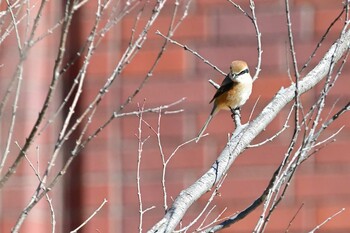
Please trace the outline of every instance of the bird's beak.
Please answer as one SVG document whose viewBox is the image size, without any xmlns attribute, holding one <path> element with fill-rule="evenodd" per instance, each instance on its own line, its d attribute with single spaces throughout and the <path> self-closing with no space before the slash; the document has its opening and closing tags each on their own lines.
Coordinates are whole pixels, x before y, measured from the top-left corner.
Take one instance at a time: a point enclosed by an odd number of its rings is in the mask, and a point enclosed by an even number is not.
<svg viewBox="0 0 350 233">
<path fill-rule="evenodd" d="M 233 79 L 237 78 L 237 75 L 232 73 L 229 73 L 228 75 L 231 80 L 235 80 Z"/>
</svg>

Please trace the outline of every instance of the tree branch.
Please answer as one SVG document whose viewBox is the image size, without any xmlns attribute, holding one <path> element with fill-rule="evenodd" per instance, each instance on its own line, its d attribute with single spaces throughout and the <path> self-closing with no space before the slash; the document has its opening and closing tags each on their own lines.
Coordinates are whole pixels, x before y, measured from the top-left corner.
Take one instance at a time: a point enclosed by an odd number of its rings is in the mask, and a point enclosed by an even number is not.
<svg viewBox="0 0 350 233">
<path fill-rule="evenodd" d="M 176 198 L 171 207 L 160 221 L 151 228 L 150 232 L 172 232 L 176 227 L 188 209 L 193 203 L 210 189 L 216 182 L 220 180 L 230 167 L 235 160 L 244 150 L 249 144 L 277 115 L 289 102 L 293 101 L 295 94 L 295 83 L 287 88 L 282 89 L 277 93 L 273 99 L 263 110 L 258 117 L 254 120 L 244 129 L 237 134 L 233 134 L 230 140 L 217 159 L 212 165 L 207 172 L 189 187 L 181 192 Z M 317 65 L 304 78 L 300 80 L 298 90 L 299 94 L 303 94 L 312 88 L 324 78 L 329 73 L 329 67 L 340 59 L 349 48 L 350 34 L 350 30 L 348 30 L 333 44 L 329 50 Z"/>
</svg>

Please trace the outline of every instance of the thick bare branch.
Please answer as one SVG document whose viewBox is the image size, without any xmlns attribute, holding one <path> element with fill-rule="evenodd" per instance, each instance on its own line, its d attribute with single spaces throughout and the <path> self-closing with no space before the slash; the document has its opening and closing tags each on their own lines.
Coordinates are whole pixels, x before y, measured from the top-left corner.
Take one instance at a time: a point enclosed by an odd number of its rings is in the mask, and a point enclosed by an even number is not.
<svg viewBox="0 0 350 233">
<path fill-rule="evenodd" d="M 201 177 L 189 187 L 181 192 L 175 199 L 173 204 L 162 219 L 151 228 L 149 232 L 169 232 L 173 231 L 180 221 L 187 210 L 194 202 L 211 188 L 226 172 L 235 160 L 244 150 L 249 144 L 277 115 L 288 103 L 294 99 L 295 95 L 295 83 L 287 88 L 283 89 L 278 92 L 270 103 L 265 107 L 257 118 L 251 122 L 248 126 L 238 133 L 234 133 L 230 140 L 216 161 L 212 165 L 205 174 Z M 333 62 L 338 62 L 339 60 L 349 48 L 350 33 L 349 29 L 334 43 L 325 55 L 320 61 L 304 78 L 299 81 L 299 93 L 303 94 L 312 88 L 324 78 L 328 74 L 329 68 Z"/>
</svg>

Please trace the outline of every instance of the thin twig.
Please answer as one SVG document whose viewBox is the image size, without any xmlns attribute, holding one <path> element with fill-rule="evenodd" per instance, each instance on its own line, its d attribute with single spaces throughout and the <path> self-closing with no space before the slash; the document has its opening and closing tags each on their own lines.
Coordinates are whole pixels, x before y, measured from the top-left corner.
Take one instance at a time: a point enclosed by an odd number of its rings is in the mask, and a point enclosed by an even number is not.
<svg viewBox="0 0 350 233">
<path fill-rule="evenodd" d="M 283 132 L 288 128 L 289 128 L 288 122 L 290 118 L 293 108 L 289 111 L 289 113 L 282 128 L 276 133 L 271 137 L 259 143 L 250 145 L 246 148 L 252 148 L 261 146 L 269 142 L 271 142 L 276 138 Z"/>
<path fill-rule="evenodd" d="M 259 206 L 263 203 L 267 196 L 273 186 L 278 174 L 279 170 L 280 170 L 280 166 L 279 166 L 272 176 L 267 186 L 261 195 L 250 205 L 245 209 L 240 212 L 235 214 L 231 217 L 224 221 L 212 227 L 211 227 L 204 230 L 202 231 L 208 233 L 216 232 L 228 227 L 244 218 L 253 211 Z"/>
<path fill-rule="evenodd" d="M 27 156 L 28 155 L 25 155 L 25 159 L 26 159 L 38 180 L 39 181 L 39 185 L 36 192 L 34 193 L 39 193 L 37 192 L 41 189 L 45 190 L 44 184 L 42 179 L 40 175 L 39 166 L 39 151 L 38 151 L 37 156 L 37 168 L 35 168 L 34 164 L 33 164 Z M 50 210 L 51 221 L 52 229 L 51 233 L 55 233 L 56 227 L 56 219 L 54 210 L 52 202 L 52 200 L 48 194 L 47 195 L 47 192 L 45 196 L 49 206 Z M 22 149 L 18 143 L 19 142 L 15 142 L 15 143 L 20 150 Z M 38 150 L 38 147 L 37 149 Z"/>
<path fill-rule="evenodd" d="M 299 81 L 300 77 L 297 64 L 296 54 L 295 52 L 293 35 L 292 31 L 289 5 L 289 1 L 285 0 L 285 5 L 286 17 L 290 50 L 291 55 L 293 64 L 295 80 L 294 99 L 294 130 L 288 149 L 282 162 L 280 166 L 280 172 L 281 172 L 289 158 L 293 150 L 299 135 L 300 129 L 301 131 L 299 120 L 299 110 L 302 108 L 300 99 L 299 86 Z M 288 181 L 282 192 L 281 196 L 277 195 L 280 189 L 279 188 L 275 189 L 277 192 L 274 200 L 271 207 L 269 208 L 273 196 L 271 192 L 265 202 L 263 211 L 255 228 L 253 232 L 263 232 L 269 220 L 270 216 L 280 202 L 286 191 L 289 186 L 289 182 Z M 297 166 L 294 166 L 288 180 L 289 181 L 294 173 Z M 281 177 L 284 177 L 283 173 Z"/>
<path fill-rule="evenodd" d="M 144 29 L 140 34 L 134 45 L 125 52 L 112 74 L 93 101 L 92 101 L 88 107 L 76 121 L 65 135 L 64 140 L 61 140 L 54 153 L 58 153 L 62 145 L 77 128 L 80 123 L 101 101 L 103 96 L 104 96 L 115 79 L 120 73 L 128 62 L 131 54 L 135 52 L 136 48 L 142 46 L 147 37 L 145 36 L 150 28 L 156 20 L 166 1 L 166 0 L 156 2 L 151 16 Z M 31 136 L 27 140 L 27 142 L 21 151 L 26 151 L 33 141 L 35 135 L 50 101 L 57 79 L 60 75 L 61 66 L 62 62 L 61 55 L 63 55 L 65 51 L 65 46 L 66 36 L 74 11 L 70 1 L 68 1 L 66 5 L 66 16 L 62 29 L 63 30 L 60 47 L 60 52 L 54 68 L 54 76 L 48 96 L 51 97 L 46 99 L 43 109 L 46 110 L 40 112 L 38 120 L 36 124 L 36 128 L 32 131 Z M 29 212 L 51 189 L 65 173 L 77 154 L 72 154 L 64 164 L 62 168 L 48 185 L 46 189 L 39 193 L 36 193 L 33 198 L 23 211 L 16 224 L 15 232 L 17 232 Z M 11 167 L 8 174 L 12 175 L 15 170 L 11 170 L 14 166 L 18 166 L 18 161 L 16 161 L 15 165 Z M 7 174 L 0 184 L 1 186 L 9 177 Z"/>
<path fill-rule="evenodd" d="M 280 90 L 273 99 L 261 112 L 259 116 L 254 120 L 240 133 L 232 136 L 228 144 L 222 151 L 217 159 L 200 178 L 187 188 L 181 191 L 179 195 L 175 198 L 173 203 L 161 220 L 160 220 L 151 228 L 149 232 L 154 232 L 173 231 L 177 226 L 190 206 L 210 189 L 217 179 L 226 173 L 227 169 L 235 162 L 237 158 L 251 141 L 272 121 L 283 108 L 295 98 L 295 84 Z M 348 49 L 348 43 L 346 42 L 350 36 L 350 32 L 348 30 L 347 33 L 339 37 L 338 41 L 330 47 L 328 51 L 315 68 L 306 75 L 300 82 L 299 90 L 300 94 L 306 93 L 318 83 L 327 75 L 332 56 L 338 62 Z M 286 182 L 290 181 L 289 177 L 293 176 L 294 167 L 290 167 L 301 157 L 297 152 L 294 158 L 290 159 L 293 163 L 287 163 L 289 169 L 285 176 L 283 172 L 281 182 L 277 183 L 277 179 L 275 188 L 279 187 Z M 303 158 L 308 151 L 303 149 Z"/>
<path fill-rule="evenodd" d="M 228 2 L 229 2 L 236 8 L 240 11 L 247 17 L 251 20 L 253 20 L 253 17 L 248 14 L 240 5 L 236 3 L 231 0 L 228 0 Z"/>
<path fill-rule="evenodd" d="M 140 84 L 131 95 L 130 94 L 124 103 L 120 105 L 119 110 L 115 113 L 120 113 L 135 97 L 145 85 L 149 78 L 150 79 L 153 75 L 154 69 L 156 68 L 159 62 L 165 51 L 168 44 L 168 40 L 165 40 L 156 58 L 147 74 L 144 78 Z M 172 37 L 176 30 L 179 25 L 184 19 L 187 16 L 188 12 L 189 5 L 191 1 L 189 1 L 181 18 L 175 28 L 172 26 L 175 19 L 178 5 L 178 2 L 175 2 L 175 8 L 172 17 L 172 22 L 170 25 L 167 33 L 169 37 Z"/>
<path fill-rule="evenodd" d="M 78 232 L 78 230 L 85 226 L 96 214 L 100 211 L 107 202 L 107 199 L 104 199 L 100 206 L 87 218 L 84 222 L 75 229 L 71 231 L 70 232 L 70 233 L 74 233 Z"/>
<path fill-rule="evenodd" d="M 225 179 L 226 179 L 227 175 L 227 173 L 217 184 L 209 199 L 208 200 L 205 205 L 201 212 L 197 215 L 195 219 L 190 222 L 190 224 L 189 224 L 185 227 L 179 228 L 181 229 L 173 232 L 185 232 L 198 221 L 205 212 L 211 203 L 218 194 L 219 192 L 219 190 L 223 184 Z"/>
<path fill-rule="evenodd" d="M 139 223 L 138 230 L 139 228 L 139 233 L 142 233 L 143 217 L 144 213 L 143 206 L 142 198 L 141 185 L 141 174 L 140 176 L 141 168 L 141 162 L 143 150 L 144 143 L 151 137 L 149 136 L 144 139 L 142 139 L 142 128 L 143 118 L 143 114 L 142 112 L 144 108 L 145 102 L 144 102 L 141 108 L 139 105 L 139 110 L 141 113 L 137 116 L 139 117 L 138 130 L 138 134 L 136 135 L 138 140 L 138 152 L 137 163 L 136 176 L 137 190 L 137 194 L 139 205 Z"/>
<path fill-rule="evenodd" d="M 17 86 L 15 94 L 15 98 L 13 102 L 12 110 L 12 114 L 8 133 L 6 141 L 6 144 L 3 155 L 1 159 L 0 168 L 0 175 L 2 171 L 8 156 L 10 152 L 10 145 L 12 141 L 12 136 L 13 136 L 16 119 L 19 99 L 21 88 L 22 81 L 23 77 L 23 63 L 18 65 L 16 73 L 17 81 Z"/>
<path fill-rule="evenodd" d="M 10 5 L 9 0 L 6 0 L 6 2 L 8 6 L 9 11 L 12 19 L 15 31 L 16 37 L 17 45 L 19 52 L 21 58 L 23 56 L 23 52 L 21 40 L 21 36 L 20 38 L 18 27 L 17 28 L 18 23 L 14 14 L 12 10 L 12 6 Z"/>
<path fill-rule="evenodd" d="M 341 213 L 346 210 L 344 209 L 346 208 L 343 208 L 328 218 L 323 222 L 317 226 L 312 230 L 308 233 L 313 233 L 317 230 L 319 229 L 325 224 Z"/>
<path fill-rule="evenodd" d="M 98 0 L 98 5 L 95 19 L 93 27 L 89 35 L 87 40 L 89 44 L 88 45 L 88 51 L 86 55 L 82 66 L 77 76 L 78 77 L 77 89 L 73 97 L 72 102 L 69 108 L 69 111 L 67 115 L 64 120 L 62 128 L 58 134 L 58 138 L 52 155 L 50 161 L 49 159 L 48 165 L 44 173 L 43 180 L 46 181 L 50 172 L 56 161 L 61 147 L 64 141 L 68 140 L 65 136 L 69 123 L 70 124 L 72 117 L 74 113 L 82 92 L 83 86 L 85 80 L 86 74 L 90 60 L 91 60 L 94 49 L 94 40 L 99 23 L 101 19 L 102 10 L 101 0 Z"/>
<path fill-rule="evenodd" d="M 257 46 L 258 56 L 257 60 L 256 71 L 253 77 L 253 81 L 255 81 L 258 77 L 259 74 L 261 70 L 262 54 L 263 53 L 261 41 L 261 32 L 260 32 L 255 11 L 255 3 L 253 0 L 249 0 L 250 5 L 251 15 L 248 14 L 240 5 L 236 3 L 231 0 L 228 0 L 233 6 L 241 12 L 248 18 L 249 18 L 253 25 L 255 30 L 257 41 Z"/>
<path fill-rule="evenodd" d="M 145 36 L 152 25 L 155 21 L 164 5 L 166 0 L 158 2 L 152 11 L 153 13 L 145 26 L 143 31 L 139 35 L 137 40 L 126 50 L 112 74 L 107 80 L 103 87 L 100 89 L 99 93 L 86 109 L 85 109 L 81 115 L 72 126 L 70 131 L 65 135 L 65 138 L 68 138 L 74 131 L 77 127 L 88 114 L 91 110 L 101 102 L 102 98 L 108 91 L 108 90 L 116 78 L 121 72 L 127 64 L 129 64 L 131 60 L 130 57 L 139 50 L 147 37 Z M 73 151 L 76 154 L 80 152 L 80 150 L 84 148 L 87 143 L 88 143 L 101 132 L 104 128 L 108 126 L 111 121 L 115 119 L 116 114 L 117 114 L 126 106 L 122 104 L 118 111 L 114 112 L 105 123 L 104 123 L 83 142 L 75 147 Z M 141 89 L 136 89 L 136 94 L 132 97 L 128 99 L 127 103 L 130 103 L 132 99 Z"/>
<path fill-rule="evenodd" d="M 215 82 L 214 81 L 210 79 L 211 80 L 208 80 L 210 84 L 214 86 L 214 88 L 219 89 L 220 87 L 220 85 Z"/>
<path fill-rule="evenodd" d="M 29 149 L 33 142 L 40 125 L 46 113 L 50 103 L 53 96 L 53 93 L 56 87 L 59 74 L 58 70 L 60 69 L 63 59 L 65 53 L 66 41 L 68 33 L 68 29 L 70 25 L 73 16 L 73 12 L 69 11 L 71 1 L 68 1 L 66 5 L 65 20 L 62 29 L 60 43 L 56 60 L 53 72 L 53 76 L 51 82 L 50 87 L 41 110 L 40 109 L 39 115 L 22 149 L 13 163 L 9 168 L 5 175 L 1 177 L 0 182 L 0 188 L 2 188 L 6 182 L 13 174 L 22 160 L 27 150 Z M 14 232 L 18 231 L 18 229 L 14 228 Z"/>
<path fill-rule="evenodd" d="M 250 122 L 252 118 L 254 112 L 259 101 L 261 96 L 259 95 L 254 104 L 252 109 L 248 118 L 248 122 Z"/>
<path fill-rule="evenodd" d="M 251 19 L 255 29 L 257 40 L 257 47 L 258 55 L 257 62 L 256 71 L 253 77 L 253 81 L 255 81 L 258 77 L 261 70 L 262 57 L 263 49 L 262 51 L 261 37 L 261 33 L 258 26 L 255 10 L 255 4 L 253 0 L 250 0 L 250 7 L 252 14 L 252 19 Z"/>
<path fill-rule="evenodd" d="M 94 138 L 104 129 L 116 118 L 117 118 L 134 115 L 137 115 L 141 112 L 135 111 L 124 113 L 118 113 L 118 111 L 116 111 L 110 116 L 108 120 L 104 122 L 101 126 L 90 135 L 89 134 L 88 138 L 81 143 L 76 145 L 78 146 L 73 150 L 74 152 L 74 154 L 76 154 L 81 150 Z M 156 112 L 156 113 L 165 109 L 167 109 L 184 101 L 187 98 L 181 98 L 181 99 L 174 102 L 170 104 L 164 105 L 158 107 L 146 109 L 145 108 L 144 112 Z M 182 111 L 181 109 L 180 112 Z M 68 136 L 70 135 L 69 133 Z"/>
<path fill-rule="evenodd" d="M 163 35 L 160 31 L 156 31 L 156 34 L 161 36 L 166 39 L 171 43 L 183 48 L 186 51 L 188 51 L 197 57 L 201 60 L 206 64 L 213 68 L 214 70 L 218 71 L 221 75 L 226 76 L 227 74 L 219 69 L 217 66 L 213 65 L 210 61 L 206 59 L 197 52 L 190 48 L 186 45 L 184 45 L 174 40 L 167 36 Z"/>
<path fill-rule="evenodd" d="M 291 226 L 296 217 L 304 205 L 304 204 L 303 202 L 296 212 L 292 218 L 289 222 L 288 226 L 285 232 L 286 233 L 288 233 Z"/>
<path fill-rule="evenodd" d="M 163 195 L 163 207 L 166 212 L 168 208 L 167 201 L 166 178 L 166 173 L 168 164 L 169 164 L 173 157 L 177 152 L 180 149 L 184 146 L 194 141 L 195 141 L 196 138 L 194 138 L 184 142 L 176 147 L 170 155 L 166 158 L 167 157 L 164 152 L 163 147 L 161 140 L 161 121 L 162 111 L 159 111 L 158 116 L 157 126 L 157 130 L 154 129 L 150 124 L 145 121 L 144 122 L 155 135 L 156 135 L 157 139 L 158 146 L 161 157 L 162 163 L 162 175 L 161 179 Z"/>
<path fill-rule="evenodd" d="M 343 14 L 345 9 L 345 6 L 340 13 L 331 23 L 328 27 L 326 31 L 323 35 L 320 40 L 317 44 L 315 48 L 311 54 L 308 59 L 300 70 L 299 73 L 302 73 L 304 70 L 310 63 L 315 56 L 317 51 L 321 46 L 324 40 L 325 40 L 331 29 L 334 25 L 340 18 Z"/>
<path fill-rule="evenodd" d="M 51 222 L 52 228 L 52 232 L 50 233 L 55 233 L 56 227 L 56 219 L 54 209 L 52 202 L 52 200 L 48 194 L 44 195 L 46 196 L 46 199 L 49 205 L 50 210 Z"/>
<path fill-rule="evenodd" d="M 205 226 L 202 225 L 205 223 L 205 222 L 207 218 L 211 212 L 209 211 L 208 210 L 207 216 L 203 219 L 202 224 L 195 230 L 199 232 L 200 232 L 204 231 L 202 230 L 208 228 L 211 226 L 219 222 L 225 220 L 223 219 L 228 219 L 226 218 L 221 218 L 221 217 L 227 209 L 227 207 L 225 207 L 217 216 L 217 217 L 208 224 Z M 213 208 L 215 207 L 214 205 Z"/>
<path fill-rule="evenodd" d="M 263 145 L 269 142 L 271 142 L 275 139 L 290 126 L 286 125 L 285 123 L 282 128 L 271 137 L 266 139 L 263 141 L 259 143 L 249 145 L 247 148 L 255 148 Z"/>
</svg>

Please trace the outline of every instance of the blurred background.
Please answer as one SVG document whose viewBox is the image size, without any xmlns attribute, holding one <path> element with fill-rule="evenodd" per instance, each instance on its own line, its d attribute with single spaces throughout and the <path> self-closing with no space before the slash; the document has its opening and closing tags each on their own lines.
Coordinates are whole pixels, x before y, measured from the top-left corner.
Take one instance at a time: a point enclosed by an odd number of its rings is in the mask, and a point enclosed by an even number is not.
<svg viewBox="0 0 350 233">
<path fill-rule="evenodd" d="M 56 216 L 56 232 L 67 232 L 79 226 L 106 198 L 108 202 L 79 232 L 137 232 L 139 225 L 139 204 L 136 177 L 137 173 L 139 118 L 134 115 L 115 119 L 79 153 L 64 176 L 49 193 Z M 350 158 L 349 154 L 350 114 L 345 114 L 330 126 L 322 138 L 327 138 L 344 125 L 343 129 L 332 142 L 309 158 L 297 171 L 282 202 L 271 217 L 265 232 L 285 232 L 293 217 L 301 207 L 287 232 L 308 232 L 344 207 L 343 212 L 322 226 L 318 232 L 350 232 Z M 167 159 L 178 146 L 196 136 L 206 119 L 211 109 L 209 102 L 216 90 L 208 82 L 209 78 L 220 84 L 224 77 L 191 53 L 176 45 L 169 43 L 150 77 L 137 95 L 121 112 L 137 111 L 141 105 L 146 109 L 171 104 L 185 97 L 184 101 L 166 110 L 171 111 L 184 110 L 173 114 L 162 114 L 160 120 L 160 137 L 164 155 Z M 12 89 L 1 117 L 1 155 L 5 151 L 15 98 L 18 97 L 18 106 L 8 158 L 1 175 L 5 173 L 16 157 L 33 127 L 44 102 L 52 77 L 60 39 L 62 23 L 57 24 L 64 15 L 65 3 L 58 1 L 48 1 L 44 10 L 34 38 L 44 37 L 36 42 L 23 60 L 23 78 L 19 95 Z M 253 75 L 257 64 L 257 48 L 255 31 L 252 22 L 228 1 L 193 0 L 189 6 L 187 15 L 174 33 L 173 39 L 197 52 L 224 72 L 228 72 L 231 60 L 246 60 Z M 252 95 L 242 109 L 242 122 L 254 119 L 281 87 L 288 87 L 291 83 L 289 73 L 293 77 L 289 48 L 284 1 L 278 0 L 256 1 L 256 15 L 262 38 L 262 69 L 258 79 L 254 83 Z M 211 205 L 216 205 L 207 221 L 214 218 L 227 208 L 222 217 L 228 216 L 247 207 L 264 191 L 272 175 L 284 157 L 293 133 L 292 126 L 274 140 L 259 147 L 246 149 L 232 166 L 223 185 Z M 133 36 L 137 37 L 151 16 L 155 1 L 113 1 L 101 19 L 101 25 L 108 24 L 108 14 L 122 11 L 127 4 L 131 5 L 127 14 L 117 19 L 115 25 L 101 38 L 89 64 L 82 91 L 73 119 L 81 115 L 98 93 L 113 72 Z M 66 106 L 48 126 L 44 127 L 55 114 L 58 108 L 69 92 L 84 61 L 84 56 L 76 58 L 94 25 L 98 1 L 90 0 L 75 13 L 67 38 L 64 65 L 76 59 L 60 78 L 48 111 L 27 157 L 42 174 L 57 141 L 58 133 L 70 109 Z M 90 135 L 109 119 L 139 86 L 147 75 L 161 50 L 165 40 L 156 31 L 166 35 L 174 13 L 175 1 L 168 1 L 148 33 L 146 41 L 122 72 L 118 75 L 99 105 L 85 135 Z M 166 174 L 166 184 L 169 206 L 180 191 L 194 182 L 210 167 L 226 144 L 228 135 L 235 128 L 229 112 L 220 112 L 206 130 L 210 134 L 198 142 L 186 144 L 179 149 L 168 164 Z M 344 8 L 341 0 L 290 0 L 293 35 L 299 69 L 306 62 L 329 26 Z M 140 184 L 143 208 L 156 207 L 143 214 L 143 230 L 147 230 L 164 216 L 162 182 L 162 159 L 156 135 L 151 128 L 158 130 L 159 113 L 143 113 L 142 140 L 148 138 L 143 147 L 140 168 Z M 38 180 L 27 160 L 23 160 L 15 173 L 0 190 L 0 232 L 9 232 L 16 222 L 22 210 L 29 202 L 38 184 Z M 3 99 L 21 58 L 18 51 L 18 39 L 13 29 L 8 36 L 2 38 L 0 46 L 0 92 Z M 52 226 L 48 202 L 44 198 L 32 209 L 19 232 L 50 232 Z M 326 99 L 325 118 L 329 112 L 333 114 L 349 101 L 349 67 L 346 63 L 343 73 Z M 314 67 L 340 34 L 345 18 L 345 13 L 333 26 L 309 65 L 301 74 L 303 76 Z M 270 137 L 283 128 L 291 106 L 289 104 L 252 143 L 258 143 Z M 223 232 L 252 232 L 260 216 L 263 207 L 259 207 L 256 211 Z M 59 171 L 73 149 L 83 127 L 79 127 L 64 145 L 53 170 L 52 175 Z M 187 224 L 199 214 L 209 198 L 210 192 L 192 206 L 183 220 L 183 225 Z M 308 109 L 318 97 L 323 86 L 323 82 L 302 97 L 303 108 Z M 7 27 L 11 22 L 10 14 L 1 17 L 1 35 L 5 35 Z M 187 1 L 180 1 L 175 20 L 179 21 L 186 10 Z M 250 13 L 248 0 L 238 0 L 237 4 Z M 30 36 L 25 30 L 27 20 L 18 25 L 22 36 Z M 29 19 L 33 20 L 39 3 L 34 3 Z M 1 12 L 6 12 L 8 2 L 0 0 Z M 17 15 L 18 19 L 26 12 L 24 7 Z M 294 125 L 292 119 L 287 124 Z"/>
</svg>

